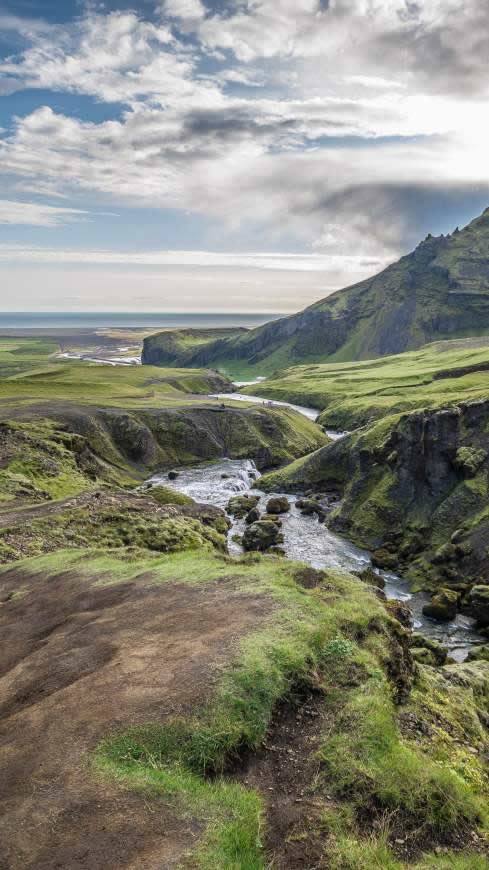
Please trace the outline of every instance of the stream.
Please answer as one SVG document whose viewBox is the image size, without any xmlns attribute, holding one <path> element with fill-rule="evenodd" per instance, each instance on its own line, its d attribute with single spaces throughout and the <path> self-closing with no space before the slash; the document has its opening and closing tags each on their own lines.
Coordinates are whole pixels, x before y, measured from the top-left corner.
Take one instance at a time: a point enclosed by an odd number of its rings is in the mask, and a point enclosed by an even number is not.
<svg viewBox="0 0 489 870">
<path fill-rule="evenodd" d="M 282 493 L 264 493 L 255 486 L 252 493 L 260 496 L 259 511 L 264 514 L 267 501 L 272 497 L 286 495 L 291 505 L 291 510 L 282 516 L 284 540 L 283 548 L 289 558 L 304 562 L 317 569 L 328 568 L 347 572 L 360 571 L 370 564 L 370 554 L 330 531 L 313 516 L 303 516 L 295 504 L 299 496 Z M 207 503 L 224 509 L 232 496 L 249 490 L 260 476 L 252 460 L 224 460 L 187 467 L 179 467 L 179 477 L 170 483 L 172 487 L 201 503 Z M 437 623 L 422 615 L 422 606 L 428 599 L 424 593 L 411 593 L 407 582 L 392 573 L 379 571 L 386 584 L 384 590 L 387 598 L 408 602 L 413 615 L 415 629 L 441 642 L 449 648 L 451 656 L 459 662 L 465 659 L 471 646 L 482 643 L 482 638 L 473 630 L 474 620 L 459 614 L 451 623 Z M 233 540 L 234 536 L 243 534 L 245 527 L 245 519 L 235 520 L 229 517 L 232 522 L 228 544 L 230 554 L 238 555 L 243 552 L 241 546 Z M 150 483 L 168 485 L 168 478 L 165 474 L 152 477 Z"/>
</svg>

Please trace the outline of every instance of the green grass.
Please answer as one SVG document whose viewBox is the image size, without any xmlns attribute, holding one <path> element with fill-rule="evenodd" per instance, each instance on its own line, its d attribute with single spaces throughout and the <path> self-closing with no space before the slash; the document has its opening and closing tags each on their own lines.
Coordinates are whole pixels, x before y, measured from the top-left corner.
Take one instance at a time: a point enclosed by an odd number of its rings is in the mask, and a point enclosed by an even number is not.
<svg viewBox="0 0 489 870">
<path fill-rule="evenodd" d="M 310 405 L 321 410 L 320 423 L 336 428 L 354 428 L 387 415 L 406 412 L 420 408 L 431 408 L 486 397 L 489 380 L 489 353 L 489 342 L 465 341 L 435 343 L 419 350 L 394 356 L 359 362 L 294 366 L 271 378 L 242 390 L 269 398 Z M 462 369 L 474 369 L 464 374 Z"/>
<path fill-rule="evenodd" d="M 297 688 L 308 686 L 321 692 L 330 716 L 318 757 L 320 772 L 311 788 L 318 801 L 324 793 L 335 795 L 335 805 L 319 823 L 327 866 L 341 870 L 406 867 L 392 852 L 385 817 L 394 819 L 395 827 L 414 837 L 420 827 L 424 841 L 435 843 L 453 829 L 477 828 L 486 813 L 484 784 L 460 772 L 460 760 L 443 764 L 429 742 L 420 746 L 400 735 L 388 672 L 393 650 L 403 633 L 369 587 L 346 575 L 328 573 L 316 589 L 304 589 L 295 582 L 299 565 L 273 557 L 247 556 L 238 560 L 210 552 L 186 552 L 167 555 L 64 551 L 20 563 L 25 594 L 33 594 L 37 572 L 56 574 L 74 570 L 95 585 L 119 583 L 150 575 L 155 583 L 215 584 L 219 579 L 232 580 L 229 594 L 262 596 L 269 604 L 257 629 L 241 639 L 239 651 L 227 666 L 208 701 L 183 718 L 176 717 L 107 735 L 95 752 L 94 765 L 99 775 L 116 778 L 124 787 L 145 791 L 150 802 L 152 796 L 164 797 L 178 817 L 192 821 L 202 832 L 191 856 L 191 865 L 206 870 L 265 870 L 269 862 L 263 851 L 265 822 L 263 798 L 226 775 L 230 763 L 263 744 L 277 704 L 285 698 L 293 702 Z M 483 870 L 482 859 L 448 855 L 422 859 L 415 870 Z M 456 739 L 467 759 L 471 754 L 464 744 L 474 736 L 458 714 Z M 418 682 L 414 702 L 418 714 L 432 686 Z M 453 704 L 466 709 L 475 703 L 468 689 Z M 449 701 L 450 689 L 437 686 L 437 705 Z M 302 836 L 315 837 L 314 825 Z M 432 709 L 430 715 L 435 722 L 439 710 Z"/>
<path fill-rule="evenodd" d="M 50 361 L 52 357 L 58 350 L 58 346 L 53 341 L 40 338 L 13 339 L 0 337 L 0 378 L 15 376 L 25 371 L 41 367 Z"/>
<path fill-rule="evenodd" d="M 64 400 L 86 404 L 96 404 L 105 407 L 145 408 L 150 407 L 176 407 L 202 403 L 202 396 L 213 391 L 213 381 L 204 370 L 163 369 L 146 366 L 114 366 L 78 361 L 55 361 L 42 368 L 27 368 L 18 374 L 0 379 L 0 398 L 5 404 L 10 402 L 14 405 Z"/>
<path fill-rule="evenodd" d="M 365 806 L 374 806 L 397 812 L 401 818 L 403 830 L 408 833 L 418 826 L 421 818 L 425 832 L 435 836 L 445 836 L 462 824 L 477 824 L 488 817 L 481 798 L 475 796 L 470 785 L 452 769 L 442 767 L 412 746 L 408 746 L 400 737 L 391 701 L 385 693 L 380 693 L 377 685 L 362 687 L 362 691 L 355 694 L 339 715 L 334 732 L 324 743 L 320 755 L 325 767 L 325 775 L 333 782 L 339 795 L 347 796 L 360 813 Z"/>
</svg>

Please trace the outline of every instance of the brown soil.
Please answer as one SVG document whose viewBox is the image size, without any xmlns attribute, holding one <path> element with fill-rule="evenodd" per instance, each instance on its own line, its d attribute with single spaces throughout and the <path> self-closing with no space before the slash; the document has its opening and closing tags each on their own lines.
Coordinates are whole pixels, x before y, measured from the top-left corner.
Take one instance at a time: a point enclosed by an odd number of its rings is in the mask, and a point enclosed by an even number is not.
<svg viewBox="0 0 489 870">
<path fill-rule="evenodd" d="M 307 691 L 294 703 L 283 704 L 277 711 L 272 728 L 263 747 L 246 761 L 237 775 L 239 781 L 259 791 L 265 801 L 267 825 L 265 847 L 273 870 L 311 870 L 328 866 L 323 862 L 324 840 L 318 828 L 317 820 L 324 809 L 332 804 L 329 797 L 315 792 L 316 779 L 319 773 L 319 764 L 315 754 L 328 728 L 328 718 L 327 709 L 321 694 Z"/>
<path fill-rule="evenodd" d="M 115 870 L 121 868 L 160 870 L 174 867 L 199 836 L 199 824 L 180 819 L 165 800 L 126 790 L 122 784 L 98 777 L 90 766 L 91 752 L 108 733 L 137 724 L 160 722 L 173 715 L 184 715 L 209 698 L 224 664 L 229 665 L 237 640 L 261 623 L 273 606 L 270 601 L 240 593 L 230 577 L 205 586 L 155 585 L 150 574 L 129 583 L 97 587 L 91 579 L 75 574 L 29 576 L 17 568 L 1 576 L 0 634 L 3 638 L 0 677 L 0 752 L 3 764 L 0 785 L 0 870 Z"/>
</svg>

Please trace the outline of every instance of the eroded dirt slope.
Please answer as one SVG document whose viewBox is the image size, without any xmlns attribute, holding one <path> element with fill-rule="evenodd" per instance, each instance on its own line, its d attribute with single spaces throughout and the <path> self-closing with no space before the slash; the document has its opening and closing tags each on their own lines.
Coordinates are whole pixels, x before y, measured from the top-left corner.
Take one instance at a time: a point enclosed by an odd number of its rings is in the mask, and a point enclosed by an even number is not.
<svg viewBox="0 0 489 870">
<path fill-rule="evenodd" d="M 240 638 L 262 623 L 272 607 L 270 600 L 241 593 L 230 577 L 206 585 L 156 584 L 150 572 L 131 582 L 107 585 L 78 573 L 28 575 L 17 567 L 1 576 L 0 632 L 3 650 L 0 663 L 0 753 L 2 757 L 0 859 L 1 870 L 47 870 L 53 868 L 104 870 L 127 868 L 161 870 L 175 866 L 200 834 L 198 825 L 177 815 L 162 798 L 149 799 L 95 773 L 91 764 L 91 752 L 105 735 L 132 725 L 165 721 L 166 717 L 187 713 L 209 698 L 224 662 L 228 665 Z"/>
</svg>

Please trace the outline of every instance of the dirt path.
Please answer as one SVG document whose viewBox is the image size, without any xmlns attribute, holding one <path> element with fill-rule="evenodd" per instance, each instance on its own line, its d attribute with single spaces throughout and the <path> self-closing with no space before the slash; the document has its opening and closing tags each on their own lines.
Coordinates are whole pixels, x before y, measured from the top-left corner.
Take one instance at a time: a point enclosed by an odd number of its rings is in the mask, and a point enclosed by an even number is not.
<svg viewBox="0 0 489 870">
<path fill-rule="evenodd" d="M 99 779 L 90 768 L 91 751 L 106 734 L 137 724 L 163 721 L 169 716 L 186 714 L 211 696 L 224 663 L 229 666 L 237 640 L 260 624 L 272 607 L 272 602 L 240 593 L 230 578 L 204 586 L 156 585 L 149 574 L 131 583 L 97 587 L 91 579 L 76 574 L 28 576 L 14 569 L 1 577 L 0 633 L 3 651 L 0 663 L 0 752 L 3 764 L 0 785 L 0 870 L 121 870 L 163 870 L 174 867 L 199 835 L 199 825 L 179 819 L 163 798 L 148 798 L 113 781 Z"/>
<path fill-rule="evenodd" d="M 297 704 L 289 703 L 282 705 L 275 715 L 274 722 L 266 741 L 261 749 L 250 757 L 236 776 L 240 782 L 259 791 L 265 802 L 267 829 L 264 846 L 273 870 L 319 869 L 327 866 L 323 861 L 324 843 L 320 835 L 314 836 L 314 827 L 321 813 L 330 802 L 328 798 L 315 792 L 315 783 L 320 768 L 315 754 L 328 728 L 327 707 L 321 694 L 308 692 L 297 700 Z"/>
</svg>

